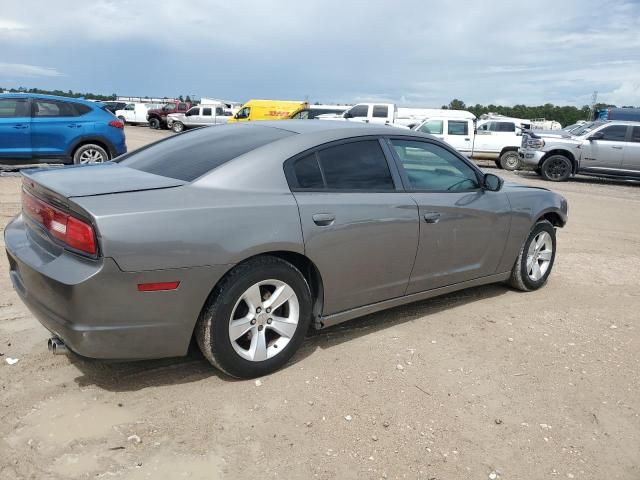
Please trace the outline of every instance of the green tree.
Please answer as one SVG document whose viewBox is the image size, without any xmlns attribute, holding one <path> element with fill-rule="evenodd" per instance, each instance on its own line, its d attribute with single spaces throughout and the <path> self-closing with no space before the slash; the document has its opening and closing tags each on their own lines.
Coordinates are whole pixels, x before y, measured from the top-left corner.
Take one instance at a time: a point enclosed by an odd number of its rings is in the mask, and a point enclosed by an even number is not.
<svg viewBox="0 0 640 480">
<path fill-rule="evenodd" d="M 448 104 L 448 109 L 455 110 L 466 110 L 467 107 L 463 101 L 458 99 L 454 99 Z"/>
</svg>

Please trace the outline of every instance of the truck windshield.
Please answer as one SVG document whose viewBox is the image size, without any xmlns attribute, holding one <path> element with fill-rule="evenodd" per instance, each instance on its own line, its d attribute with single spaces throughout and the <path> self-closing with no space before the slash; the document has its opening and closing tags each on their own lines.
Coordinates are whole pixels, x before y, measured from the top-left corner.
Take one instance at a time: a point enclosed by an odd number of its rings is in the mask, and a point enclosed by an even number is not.
<svg viewBox="0 0 640 480">
<path fill-rule="evenodd" d="M 572 136 L 573 135 L 578 136 L 586 135 L 585 134 L 602 125 L 606 122 L 599 121 L 595 121 L 597 122 L 592 122 L 583 124 L 580 128 L 571 131 Z"/>
</svg>

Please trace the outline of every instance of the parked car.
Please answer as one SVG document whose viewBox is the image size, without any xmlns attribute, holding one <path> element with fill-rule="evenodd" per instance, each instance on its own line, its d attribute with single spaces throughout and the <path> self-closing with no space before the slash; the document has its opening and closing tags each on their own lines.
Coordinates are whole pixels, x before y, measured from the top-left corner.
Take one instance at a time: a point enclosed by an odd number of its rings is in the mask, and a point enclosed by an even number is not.
<svg viewBox="0 0 640 480">
<path fill-rule="evenodd" d="M 198 129 L 165 139 L 121 158 L 118 162 L 70 169 L 31 170 L 24 173 L 23 212 L 4 229 L 12 283 L 24 302 L 51 333 L 50 347 L 60 352 L 67 348 L 87 357 L 137 359 L 185 355 L 193 335 L 207 360 L 231 376 L 246 378 L 264 375 L 284 365 L 302 343 L 311 324 L 318 330 L 366 314 L 469 287 L 503 281 L 524 292 L 541 288 L 551 273 L 556 253 L 556 229 L 567 221 L 567 202 L 562 196 L 544 189 L 504 183 L 497 175 L 486 174 L 444 142 L 418 132 L 344 122 L 307 122 L 284 120 Z"/>
<path fill-rule="evenodd" d="M 227 122 L 231 123 L 260 120 L 279 120 L 286 119 L 301 110 L 308 107 L 307 102 L 297 101 L 265 100 L 250 100 L 244 104 L 238 112 Z"/>
<path fill-rule="evenodd" d="M 448 118 L 456 118 L 475 119 L 475 115 L 467 111 L 400 107 L 392 103 L 360 103 L 355 105 L 341 115 L 322 115 L 317 118 L 324 120 L 340 120 L 367 123 L 392 125 L 403 128 L 413 128 L 427 117 L 440 116 L 444 116 Z"/>
<path fill-rule="evenodd" d="M 167 128 L 167 115 L 174 113 L 186 113 L 191 108 L 191 104 L 188 102 L 174 101 L 170 101 L 158 109 L 152 109 L 148 111 L 147 120 L 150 128 L 157 129 Z"/>
<path fill-rule="evenodd" d="M 114 114 L 118 110 L 124 109 L 126 107 L 127 103 L 128 102 L 120 101 L 100 101 L 98 102 L 105 106 L 107 110 Z"/>
<path fill-rule="evenodd" d="M 231 112 L 225 110 L 222 106 L 210 105 L 201 105 L 190 108 L 186 113 L 175 113 L 167 115 L 167 126 L 175 132 L 179 133 L 186 129 L 190 128 L 214 125 L 227 123 L 231 116 Z"/>
<path fill-rule="evenodd" d="M 532 168 L 546 180 L 555 181 L 565 181 L 574 175 L 579 174 L 640 179 L 640 122 L 618 121 L 597 121 L 583 125 L 582 128 L 564 136 L 540 136 L 532 131 L 527 131 L 523 136 L 519 155 L 524 164 Z"/>
<path fill-rule="evenodd" d="M 14 165 L 41 163 L 97 163 L 110 160 L 126 152 L 125 136 L 122 123 L 101 103 L 50 95 L 10 93 L 12 94 L 0 94 L 0 163 Z"/>
<path fill-rule="evenodd" d="M 341 115 L 351 107 L 348 105 L 309 105 L 309 108 L 304 108 L 292 114 L 289 118 L 294 119 L 314 119 L 321 115 Z"/>
<path fill-rule="evenodd" d="M 148 123 L 148 118 L 147 120 L 149 110 L 161 109 L 163 105 L 151 103 L 135 102 L 130 103 L 127 103 L 125 107 L 116 111 L 115 114 L 123 123 L 133 125 L 144 124 Z"/>
<path fill-rule="evenodd" d="M 507 119 L 479 121 L 476 126 L 471 119 L 436 118 L 427 119 L 416 126 L 415 130 L 435 136 L 447 142 L 464 155 L 475 160 L 493 160 L 498 168 L 503 168 L 511 171 L 520 167 L 520 159 L 517 151 L 522 142 L 522 127 L 515 120 Z"/>
</svg>

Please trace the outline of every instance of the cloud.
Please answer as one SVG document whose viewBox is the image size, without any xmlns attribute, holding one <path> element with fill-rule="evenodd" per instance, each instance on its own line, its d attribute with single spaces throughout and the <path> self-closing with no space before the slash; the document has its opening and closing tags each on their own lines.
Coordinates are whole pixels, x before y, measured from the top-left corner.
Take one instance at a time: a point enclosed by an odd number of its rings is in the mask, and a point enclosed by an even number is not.
<svg viewBox="0 0 640 480">
<path fill-rule="evenodd" d="M 0 63 L 0 75 L 7 77 L 27 78 L 32 77 L 56 77 L 63 76 L 65 75 L 54 68 L 32 65 L 22 64 Z"/>
</svg>

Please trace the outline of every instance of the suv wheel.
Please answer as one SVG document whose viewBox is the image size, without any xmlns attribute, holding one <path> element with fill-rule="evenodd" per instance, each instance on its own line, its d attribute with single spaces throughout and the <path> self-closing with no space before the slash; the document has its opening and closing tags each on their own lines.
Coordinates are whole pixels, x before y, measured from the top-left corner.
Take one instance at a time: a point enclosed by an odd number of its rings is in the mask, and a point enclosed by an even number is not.
<svg viewBox="0 0 640 480">
<path fill-rule="evenodd" d="M 159 129 L 160 127 L 160 123 L 159 119 L 155 118 L 151 118 L 149 121 L 149 127 L 152 129 Z"/>
<path fill-rule="evenodd" d="M 184 125 L 183 123 L 178 121 L 174 121 L 172 124 L 172 130 L 176 133 L 181 133 L 184 129 Z"/>
<path fill-rule="evenodd" d="M 516 170 L 520 168 L 520 159 L 519 155 L 517 151 L 506 151 L 501 155 L 500 160 L 500 164 L 503 169 L 510 171 Z"/>
<path fill-rule="evenodd" d="M 109 155 L 103 147 L 95 144 L 85 144 L 78 148 L 73 155 L 73 164 L 90 164 L 101 163 L 109 161 Z"/>
<path fill-rule="evenodd" d="M 552 155 L 544 161 L 541 167 L 541 176 L 546 180 L 559 182 L 562 181 L 566 181 L 570 176 L 572 172 L 572 165 L 570 160 L 566 156 L 560 155 Z"/>
<path fill-rule="evenodd" d="M 301 272 L 290 263 L 276 257 L 266 256 L 253 259 L 235 267 L 212 292 L 200 316 L 195 332 L 197 342 L 204 356 L 216 367 L 231 376 L 239 378 L 251 378 L 269 374 L 283 366 L 301 345 L 311 322 L 311 296 L 309 286 Z"/>
</svg>

